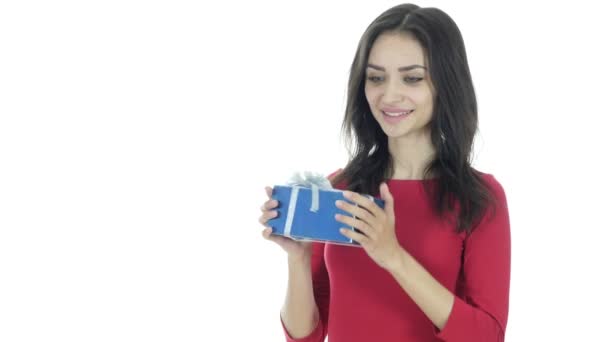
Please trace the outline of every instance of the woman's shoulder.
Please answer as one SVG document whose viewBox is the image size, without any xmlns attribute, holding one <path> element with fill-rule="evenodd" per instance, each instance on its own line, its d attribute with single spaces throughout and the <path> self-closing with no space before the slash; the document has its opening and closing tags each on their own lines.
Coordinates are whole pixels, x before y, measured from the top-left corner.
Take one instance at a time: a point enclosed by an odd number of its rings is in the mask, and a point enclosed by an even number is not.
<svg viewBox="0 0 608 342">
<path fill-rule="evenodd" d="M 501 202 L 506 200 L 505 190 L 502 184 L 493 173 L 484 172 L 474 169 L 475 171 L 481 178 L 485 184 L 489 189 L 496 197 Z"/>
<path fill-rule="evenodd" d="M 341 168 L 338 169 L 330 173 L 330 174 L 326 177 L 330 180 L 336 177 L 343 169 Z"/>
<path fill-rule="evenodd" d="M 327 178 L 332 184 L 334 184 L 334 188 L 339 189 L 346 189 L 346 182 L 344 181 L 342 181 L 336 184 L 334 182 L 334 179 L 340 175 L 340 174 L 343 170 L 343 168 L 339 168 L 328 175 Z"/>
<path fill-rule="evenodd" d="M 340 168 L 335 171 L 331 173 L 327 176 L 327 179 L 329 179 L 329 181 L 333 183 L 333 180 L 337 177 L 339 176 L 343 169 L 341 168 Z"/>
</svg>

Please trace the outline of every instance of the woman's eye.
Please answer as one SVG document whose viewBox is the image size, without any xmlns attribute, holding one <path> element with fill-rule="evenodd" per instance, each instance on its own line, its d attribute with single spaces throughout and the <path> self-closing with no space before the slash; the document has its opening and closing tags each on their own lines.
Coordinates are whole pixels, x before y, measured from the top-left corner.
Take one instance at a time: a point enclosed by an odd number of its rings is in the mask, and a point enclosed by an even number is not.
<svg viewBox="0 0 608 342">
<path fill-rule="evenodd" d="M 418 77 L 405 77 L 404 80 L 407 83 L 415 83 L 420 81 L 424 78 Z M 381 82 L 383 79 L 383 77 L 375 76 L 370 76 L 366 78 L 371 82 L 376 83 Z"/>
<path fill-rule="evenodd" d="M 418 82 L 423 79 L 419 77 L 406 77 L 404 78 L 405 82 L 410 83 L 414 83 Z"/>
</svg>

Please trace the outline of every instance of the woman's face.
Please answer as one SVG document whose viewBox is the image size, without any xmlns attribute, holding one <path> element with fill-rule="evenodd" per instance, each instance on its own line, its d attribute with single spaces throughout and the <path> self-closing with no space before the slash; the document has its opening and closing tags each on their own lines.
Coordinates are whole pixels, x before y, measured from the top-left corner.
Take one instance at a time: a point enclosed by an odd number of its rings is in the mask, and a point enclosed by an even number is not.
<svg viewBox="0 0 608 342">
<path fill-rule="evenodd" d="M 373 115 L 387 136 L 392 137 L 417 136 L 425 130 L 431 119 L 433 108 L 433 91 L 424 51 L 421 45 L 410 34 L 390 32 L 381 34 L 374 42 L 371 49 L 366 70 L 365 94 Z"/>
</svg>

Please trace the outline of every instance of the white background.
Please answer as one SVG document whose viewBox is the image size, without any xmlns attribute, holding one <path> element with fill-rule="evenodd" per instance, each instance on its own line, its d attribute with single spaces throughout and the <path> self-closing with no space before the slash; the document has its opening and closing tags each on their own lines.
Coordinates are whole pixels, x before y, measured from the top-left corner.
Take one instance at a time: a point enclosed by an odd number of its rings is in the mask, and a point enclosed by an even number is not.
<svg viewBox="0 0 608 342">
<path fill-rule="evenodd" d="M 378 14 L 399 2 L 388 1 L 344 2 L 247 1 L 208 3 L 194 1 L 2 1 L 0 9 L 0 341 L 283 341 L 279 315 L 285 292 L 287 267 L 283 250 L 262 238 L 257 220 L 266 185 L 281 184 L 296 170 L 311 170 L 327 174 L 345 165 L 347 156 L 338 134 L 344 110 L 348 72 L 360 35 Z M 596 2 L 513 2 L 417 1 L 420 6 L 437 6 L 452 16 L 463 32 L 478 97 L 480 120 L 474 167 L 495 175 L 506 190 L 510 208 L 513 250 L 510 312 L 507 335 L 509 341 L 597 340 L 603 338 L 608 300 L 606 224 L 606 86 L 605 17 Z"/>
</svg>

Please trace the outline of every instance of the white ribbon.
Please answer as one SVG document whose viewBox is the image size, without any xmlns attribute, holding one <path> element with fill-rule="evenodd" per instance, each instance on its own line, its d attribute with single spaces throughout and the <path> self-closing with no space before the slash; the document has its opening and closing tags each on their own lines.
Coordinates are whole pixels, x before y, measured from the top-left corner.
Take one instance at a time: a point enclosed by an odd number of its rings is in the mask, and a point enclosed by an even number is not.
<svg viewBox="0 0 608 342">
<path fill-rule="evenodd" d="M 284 232 L 284 236 L 289 237 L 291 236 L 291 230 L 295 213 L 298 197 L 300 187 L 296 186 L 292 186 L 292 189 L 288 209 L 287 215 Z M 319 191 L 319 187 L 313 183 L 311 186 L 311 205 L 309 210 L 312 212 L 318 212 L 320 204 L 319 198 L 320 196 Z"/>
<path fill-rule="evenodd" d="M 313 184 L 311 186 L 311 204 L 310 211 L 315 213 L 318 211 L 319 207 L 319 188 L 317 185 Z"/>
<path fill-rule="evenodd" d="M 294 186 L 293 185 L 292 189 L 289 203 L 287 216 L 285 226 L 284 232 L 284 236 L 289 237 L 291 236 L 291 229 L 293 221 L 296 205 L 298 196 L 299 188 L 300 187 Z"/>
</svg>

